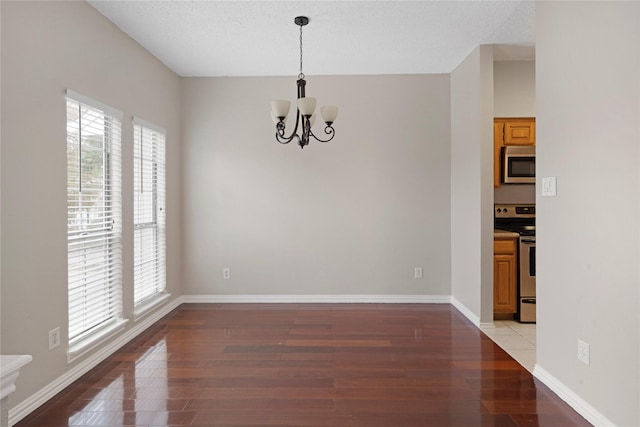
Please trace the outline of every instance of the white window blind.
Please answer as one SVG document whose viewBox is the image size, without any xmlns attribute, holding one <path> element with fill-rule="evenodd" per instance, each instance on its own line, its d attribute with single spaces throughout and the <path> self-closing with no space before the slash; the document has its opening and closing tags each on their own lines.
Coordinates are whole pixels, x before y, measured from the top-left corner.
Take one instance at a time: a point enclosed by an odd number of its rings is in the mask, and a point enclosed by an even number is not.
<svg viewBox="0 0 640 427">
<path fill-rule="evenodd" d="M 165 196 L 165 131 L 136 118 L 134 122 L 134 304 L 136 308 L 147 305 L 165 292 L 166 286 L 166 219 Z"/>
<path fill-rule="evenodd" d="M 69 349 L 94 341 L 102 334 L 122 321 L 122 301 L 121 154 L 121 122 L 117 113 L 96 102 L 90 105 L 86 98 L 67 91 L 67 132 L 68 280 Z"/>
</svg>

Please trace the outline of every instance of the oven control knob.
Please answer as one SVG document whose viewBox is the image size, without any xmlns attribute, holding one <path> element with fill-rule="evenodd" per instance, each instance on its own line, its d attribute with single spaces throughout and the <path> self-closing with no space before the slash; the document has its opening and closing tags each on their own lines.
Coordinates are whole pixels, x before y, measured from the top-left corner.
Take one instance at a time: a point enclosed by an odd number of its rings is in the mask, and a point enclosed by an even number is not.
<svg viewBox="0 0 640 427">
<path fill-rule="evenodd" d="M 498 213 L 501 213 L 502 211 L 501 207 L 500 209 L 499 207 L 497 210 Z"/>
<path fill-rule="evenodd" d="M 508 208 L 504 208 L 504 209 L 505 214 L 508 210 Z"/>
</svg>

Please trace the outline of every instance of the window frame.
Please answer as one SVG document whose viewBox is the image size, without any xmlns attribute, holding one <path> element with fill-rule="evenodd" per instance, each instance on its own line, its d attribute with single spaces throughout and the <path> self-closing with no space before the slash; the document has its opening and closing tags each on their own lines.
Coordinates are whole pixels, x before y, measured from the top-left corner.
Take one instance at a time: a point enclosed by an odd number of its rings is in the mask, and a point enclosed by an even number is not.
<svg viewBox="0 0 640 427">
<path fill-rule="evenodd" d="M 68 336 L 68 362 L 75 360 L 123 329 L 127 320 L 123 318 L 122 241 L 122 178 L 121 173 L 122 113 L 116 109 L 73 91 L 67 89 L 65 101 L 67 109 L 67 220 Z M 100 172 L 90 171 L 83 165 L 83 149 L 96 153 L 100 151 L 94 145 L 101 137 L 102 166 L 94 166 Z M 77 105 L 78 110 L 75 128 L 69 114 Z M 98 125 L 85 125 L 81 122 L 85 116 L 95 120 Z M 89 182 L 85 187 L 86 198 L 83 193 L 83 182 L 86 174 Z M 74 140 L 77 147 L 77 162 L 73 158 Z M 92 134 L 93 138 L 83 138 L 82 132 Z M 87 207 L 81 208 L 86 201 Z"/>
<path fill-rule="evenodd" d="M 134 278 L 134 321 L 169 299 L 170 295 L 166 289 L 166 129 L 134 116 L 133 124 L 133 206 L 134 258 L 133 262 Z M 151 188 L 151 198 L 144 199 L 145 185 Z M 142 251 L 144 246 L 152 254 L 149 259 Z M 151 244 L 143 240 L 143 233 L 145 239 L 151 238 Z"/>
</svg>

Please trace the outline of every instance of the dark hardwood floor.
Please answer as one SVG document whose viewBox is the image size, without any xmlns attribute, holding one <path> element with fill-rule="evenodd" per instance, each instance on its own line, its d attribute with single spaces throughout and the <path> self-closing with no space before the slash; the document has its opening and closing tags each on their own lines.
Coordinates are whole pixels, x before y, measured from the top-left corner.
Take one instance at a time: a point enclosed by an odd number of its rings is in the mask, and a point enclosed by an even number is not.
<svg viewBox="0 0 640 427">
<path fill-rule="evenodd" d="M 16 425 L 20 427 L 97 426 L 385 426 L 589 426 L 587 422 L 448 304 L 429 304 L 280 304 L 189 304 L 180 307 Z"/>
</svg>

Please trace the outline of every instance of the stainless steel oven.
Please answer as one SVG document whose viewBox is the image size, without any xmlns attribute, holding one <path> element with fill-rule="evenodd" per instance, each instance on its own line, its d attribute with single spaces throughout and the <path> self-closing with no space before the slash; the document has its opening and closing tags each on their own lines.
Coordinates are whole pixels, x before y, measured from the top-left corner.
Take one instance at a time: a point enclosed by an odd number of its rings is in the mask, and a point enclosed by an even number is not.
<svg viewBox="0 0 640 427">
<path fill-rule="evenodd" d="M 519 320 L 522 322 L 536 322 L 536 241 L 535 236 L 520 236 L 519 249 L 519 287 L 518 304 Z"/>
<path fill-rule="evenodd" d="M 494 228 L 515 232 L 519 234 L 517 273 L 517 319 L 521 322 L 536 322 L 536 269 L 535 204 L 495 204 L 494 209 Z"/>
</svg>

